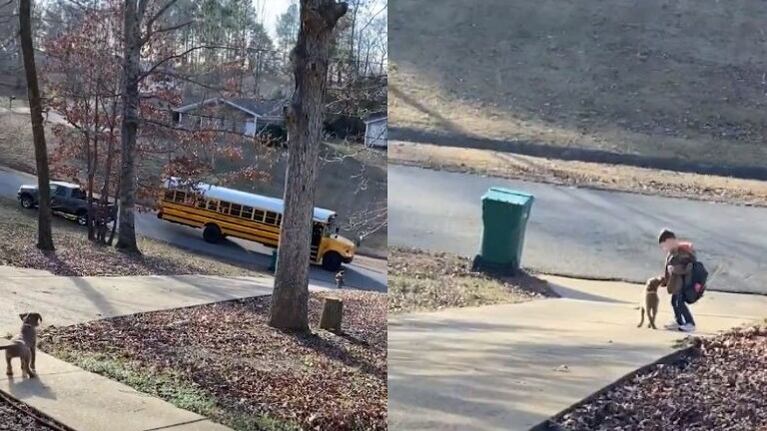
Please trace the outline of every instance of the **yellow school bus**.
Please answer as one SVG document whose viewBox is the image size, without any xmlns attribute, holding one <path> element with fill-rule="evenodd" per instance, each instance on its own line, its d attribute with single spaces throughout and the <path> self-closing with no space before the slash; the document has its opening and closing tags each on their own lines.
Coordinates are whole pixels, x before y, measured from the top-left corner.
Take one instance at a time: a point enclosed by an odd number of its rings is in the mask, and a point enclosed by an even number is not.
<svg viewBox="0 0 767 431">
<path fill-rule="evenodd" d="M 281 199 L 250 193 L 223 187 L 197 183 L 192 186 L 183 184 L 173 178 L 164 182 L 163 193 L 160 199 L 158 217 L 163 220 L 203 229 L 203 239 L 210 243 L 217 243 L 225 237 L 234 237 L 257 242 L 271 248 L 277 248 L 284 205 Z M 337 271 L 343 263 L 352 262 L 356 249 L 355 243 L 339 235 L 334 227 L 336 212 L 316 207 L 313 214 L 313 228 L 311 246 L 311 262 L 331 271 Z"/>
</svg>

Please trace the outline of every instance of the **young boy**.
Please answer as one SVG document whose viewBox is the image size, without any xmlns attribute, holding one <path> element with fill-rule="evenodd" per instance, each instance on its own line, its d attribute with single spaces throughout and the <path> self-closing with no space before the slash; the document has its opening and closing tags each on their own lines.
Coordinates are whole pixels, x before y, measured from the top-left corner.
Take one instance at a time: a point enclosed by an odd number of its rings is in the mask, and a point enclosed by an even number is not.
<svg viewBox="0 0 767 431">
<path fill-rule="evenodd" d="M 336 286 L 338 289 L 342 289 L 345 283 L 344 282 L 344 270 L 339 270 L 336 274 L 335 276 Z"/>
<path fill-rule="evenodd" d="M 663 275 L 649 279 L 646 283 L 658 286 L 666 286 L 669 293 L 672 297 L 671 302 L 676 320 L 666 325 L 666 329 L 693 332 L 695 328 L 695 322 L 684 299 L 683 289 L 691 280 L 692 267 L 695 260 L 695 254 L 691 243 L 678 240 L 672 231 L 665 229 L 660 232 L 658 240 L 660 246 L 666 255 Z"/>
</svg>

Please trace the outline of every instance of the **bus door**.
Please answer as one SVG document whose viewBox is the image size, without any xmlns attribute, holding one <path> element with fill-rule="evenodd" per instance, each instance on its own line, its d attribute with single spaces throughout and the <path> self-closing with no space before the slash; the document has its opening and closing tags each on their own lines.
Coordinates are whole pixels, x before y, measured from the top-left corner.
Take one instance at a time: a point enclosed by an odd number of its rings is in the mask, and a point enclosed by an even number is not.
<svg viewBox="0 0 767 431">
<path fill-rule="evenodd" d="M 324 231 L 324 227 L 322 223 L 313 223 L 311 246 L 311 261 L 317 262 L 319 249 L 323 235 Z"/>
</svg>

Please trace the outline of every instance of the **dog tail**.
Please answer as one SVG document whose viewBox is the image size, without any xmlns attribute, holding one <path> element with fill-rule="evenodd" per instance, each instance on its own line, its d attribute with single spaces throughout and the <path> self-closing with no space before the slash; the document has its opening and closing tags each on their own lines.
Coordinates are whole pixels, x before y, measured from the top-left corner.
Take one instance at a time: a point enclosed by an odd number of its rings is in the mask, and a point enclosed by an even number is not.
<svg viewBox="0 0 767 431">
<path fill-rule="evenodd" d="M 18 344 L 17 342 L 9 340 L 7 340 L 8 342 L 8 344 L 0 344 L 0 351 L 10 349 L 8 348 L 15 347 L 17 343 Z"/>
<path fill-rule="evenodd" d="M 640 307 L 640 321 L 637 327 L 642 327 L 643 323 L 644 323 L 645 313 L 645 309 L 644 307 Z M 648 317 L 649 319 L 649 316 Z"/>
</svg>

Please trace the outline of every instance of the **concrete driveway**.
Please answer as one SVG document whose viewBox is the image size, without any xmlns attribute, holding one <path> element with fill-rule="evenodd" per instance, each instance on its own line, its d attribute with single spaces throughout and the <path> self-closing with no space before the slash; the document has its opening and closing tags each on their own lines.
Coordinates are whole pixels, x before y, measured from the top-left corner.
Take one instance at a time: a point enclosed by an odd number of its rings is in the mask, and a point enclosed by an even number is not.
<svg viewBox="0 0 767 431">
<path fill-rule="evenodd" d="M 564 298 L 535 300 L 528 303 L 445 310 L 439 312 L 389 316 L 389 430 L 475 431 L 522 431 L 530 428 L 623 376 L 674 351 L 684 334 L 676 331 L 656 330 L 636 327 L 640 316 L 635 308 L 642 288 L 638 285 L 546 277 Z M 710 292 L 692 307 L 698 326 L 697 335 L 709 335 L 749 322 L 759 321 L 767 317 L 767 297 L 719 292 Z M 664 292 L 657 323 L 664 324 L 672 318 L 668 297 Z"/>
</svg>

